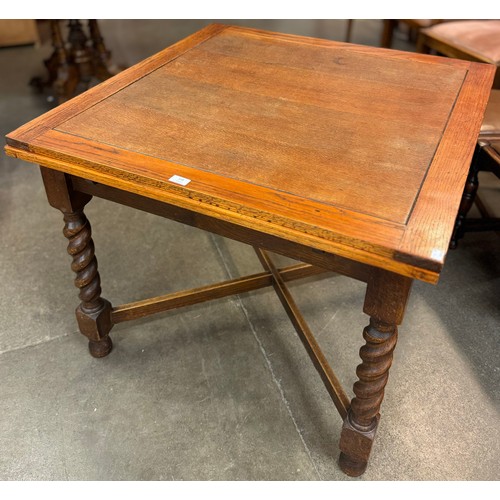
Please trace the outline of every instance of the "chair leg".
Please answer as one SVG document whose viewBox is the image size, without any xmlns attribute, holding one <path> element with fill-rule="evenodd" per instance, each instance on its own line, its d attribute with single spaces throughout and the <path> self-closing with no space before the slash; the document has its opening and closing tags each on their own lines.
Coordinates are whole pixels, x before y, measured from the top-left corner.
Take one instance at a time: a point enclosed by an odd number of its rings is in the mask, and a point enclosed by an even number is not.
<svg viewBox="0 0 500 500">
<path fill-rule="evenodd" d="M 393 33 L 397 25 L 397 20 L 391 19 L 383 20 L 383 28 L 381 40 L 381 47 L 390 48 L 392 44 Z"/>
<path fill-rule="evenodd" d="M 427 54 L 431 54 L 431 49 L 427 42 L 428 38 L 424 32 L 420 31 L 417 37 L 416 50 L 417 53 Z"/>
<path fill-rule="evenodd" d="M 476 146 L 476 150 L 473 159 L 465 185 L 465 186 L 458 212 L 453 233 L 451 238 L 450 245 L 450 249 L 456 249 L 458 244 L 458 240 L 464 236 L 465 224 L 465 219 L 473 204 L 475 199 L 478 187 L 478 170 L 479 172 L 478 158 L 481 150 L 480 146 Z"/>
</svg>

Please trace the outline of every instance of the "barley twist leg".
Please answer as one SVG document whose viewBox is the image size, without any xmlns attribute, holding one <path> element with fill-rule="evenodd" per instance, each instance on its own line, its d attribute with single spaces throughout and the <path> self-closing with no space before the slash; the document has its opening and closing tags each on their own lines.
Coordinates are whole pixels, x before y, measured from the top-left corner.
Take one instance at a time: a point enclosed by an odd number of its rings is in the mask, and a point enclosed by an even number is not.
<svg viewBox="0 0 500 500">
<path fill-rule="evenodd" d="M 365 343 L 359 351 L 362 362 L 357 368 L 356 373 L 358 378 L 353 387 L 354 396 L 341 433 L 339 466 L 349 476 L 359 476 L 366 470 L 380 417 L 380 410 L 397 340 L 398 330 L 397 325 L 401 324 L 412 283 L 411 279 L 375 268 L 369 280 L 365 299 L 364 310 L 370 317 L 370 322 L 363 332 Z"/>
<path fill-rule="evenodd" d="M 81 302 L 76 311 L 77 318 L 81 332 L 89 338 L 89 349 L 92 356 L 97 357 L 107 356 L 112 348 L 112 343 L 108 333 L 112 326 L 110 317 L 111 307 L 110 303 L 101 297 L 100 278 L 97 267 L 97 260 L 94 253 L 94 245 L 91 235 L 91 226 L 82 210 L 64 214 L 65 227 L 63 231 L 64 235 L 69 241 L 67 249 L 73 260 L 70 268 L 76 273 L 75 286 L 80 289 L 79 297 Z"/>
</svg>

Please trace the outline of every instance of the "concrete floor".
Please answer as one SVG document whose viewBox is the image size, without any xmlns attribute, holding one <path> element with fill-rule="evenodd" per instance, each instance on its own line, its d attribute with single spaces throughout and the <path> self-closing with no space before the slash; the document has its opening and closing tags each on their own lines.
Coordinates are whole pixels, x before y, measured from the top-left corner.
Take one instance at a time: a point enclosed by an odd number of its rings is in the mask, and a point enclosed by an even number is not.
<svg viewBox="0 0 500 500">
<path fill-rule="evenodd" d="M 97 361 L 87 354 L 86 339 L 78 333 L 73 312 L 78 302 L 59 213 L 48 206 L 37 167 L 1 155 L 0 160 L 0 402 L 0 480 L 347 480 L 336 464 L 341 421 L 281 305 L 270 289 L 203 304 L 115 327 L 112 333 L 115 348 L 109 357 Z M 495 233 L 468 235 L 450 255 L 438 286 L 416 282 L 398 344 L 382 410 L 382 417 L 369 468 L 360 480 L 499 480 L 499 429 L 500 239 Z M 92 222 L 104 296 L 117 304 L 262 270 L 250 247 L 95 198 L 85 211 Z M 346 388 L 352 387 L 366 318 L 361 312 L 364 285 L 343 277 L 330 275 L 295 283 L 291 287 L 320 344 Z M 2 135 L 47 110 L 47 103 L 26 85 L 33 74 L 42 74 L 41 62 L 50 49 L 23 47 L 0 50 L 0 124 Z M 206 25 L 205 21 L 104 21 L 101 28 L 117 62 L 128 66 Z M 345 21 L 241 21 L 237 24 L 319 37 L 344 39 Z M 377 45 L 380 34 L 380 21 L 357 21 L 352 41 Z M 498 207 L 499 191 L 492 183 L 488 196 Z M 395 40 L 397 48 L 412 48 L 403 38 Z"/>
</svg>

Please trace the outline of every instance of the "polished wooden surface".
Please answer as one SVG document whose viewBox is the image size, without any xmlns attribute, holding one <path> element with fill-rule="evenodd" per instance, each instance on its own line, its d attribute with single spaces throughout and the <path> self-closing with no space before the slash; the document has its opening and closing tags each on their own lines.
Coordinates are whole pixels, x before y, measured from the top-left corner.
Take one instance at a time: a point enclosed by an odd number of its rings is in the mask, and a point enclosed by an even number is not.
<svg viewBox="0 0 500 500">
<path fill-rule="evenodd" d="M 430 282 L 438 280 L 491 82 L 491 67 L 473 63 L 219 25 L 213 25 L 8 135 L 8 153 L 44 165 L 212 216 L 322 250 Z M 185 188 L 168 181 L 173 174 L 192 180 Z"/>
<path fill-rule="evenodd" d="M 385 69 L 377 59 L 364 54 L 351 54 L 349 49 L 323 47 L 273 40 L 271 44 L 253 34 L 228 32 L 212 38 L 130 86 L 58 126 L 55 130 L 124 150 L 147 155 L 302 198 L 402 224 L 406 221 L 465 76 L 465 68 L 430 67 L 426 64 L 399 58 Z M 360 69 L 371 74 L 371 78 L 359 80 Z M 381 184 L 372 181 L 380 177 L 388 181 Z M 332 185 L 332 165 L 335 173 L 335 190 Z"/>
</svg>

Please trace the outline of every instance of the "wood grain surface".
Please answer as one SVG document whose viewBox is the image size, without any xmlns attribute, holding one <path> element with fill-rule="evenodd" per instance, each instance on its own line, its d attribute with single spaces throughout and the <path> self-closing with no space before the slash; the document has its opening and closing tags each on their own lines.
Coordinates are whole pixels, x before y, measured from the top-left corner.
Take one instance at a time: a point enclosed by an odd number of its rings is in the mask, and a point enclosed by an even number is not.
<svg viewBox="0 0 500 500">
<path fill-rule="evenodd" d="M 144 154 L 277 190 L 400 223 L 405 222 L 436 148 L 465 75 L 464 68 L 438 68 L 432 72 L 428 64 L 401 59 L 385 67 L 372 57 L 361 54 L 348 58 L 347 50 L 277 42 L 271 44 L 252 36 L 225 32 L 192 49 L 185 55 L 59 126 L 57 130 L 122 149 Z M 381 177 L 385 179 L 385 183 L 372 182 Z M 369 78 L 358 78 L 362 70 Z M 130 127 L 134 123 L 140 123 L 142 127 Z M 332 180 L 332 165 L 336 174 Z"/>
<path fill-rule="evenodd" d="M 435 283 L 443 265 L 468 166 L 480 126 L 494 71 L 488 65 L 247 29 L 212 25 L 8 135 L 7 153 L 70 174 L 164 202 L 343 257 Z M 173 174 L 190 179 L 188 186 L 178 186 L 169 180 Z"/>
</svg>

